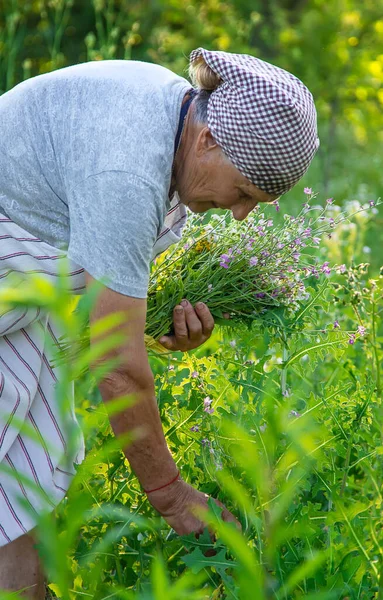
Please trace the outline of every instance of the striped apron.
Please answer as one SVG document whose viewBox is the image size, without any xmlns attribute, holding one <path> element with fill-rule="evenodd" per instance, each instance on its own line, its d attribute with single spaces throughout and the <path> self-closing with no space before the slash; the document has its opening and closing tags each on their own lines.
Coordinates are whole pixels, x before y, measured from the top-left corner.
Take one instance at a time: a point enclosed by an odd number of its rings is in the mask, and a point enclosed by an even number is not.
<svg viewBox="0 0 383 600">
<path fill-rule="evenodd" d="M 43 511 L 52 511 L 64 497 L 75 473 L 75 465 L 81 463 L 84 457 L 84 439 L 75 414 L 73 383 L 70 392 L 70 409 L 60 410 L 56 390 L 60 375 L 60 367 L 51 365 L 62 332 L 52 315 L 40 308 L 30 307 L 13 309 L 0 315 L 0 547 L 31 530 L 36 524 L 36 516 Z M 38 273 L 49 282 L 57 281 L 59 259 L 66 254 L 30 234 L 0 213 L 0 287 L 9 285 L 9 275 L 14 272 L 29 273 Z M 181 238 L 181 232 L 186 220 L 186 211 L 175 193 L 160 234 L 153 249 L 152 259 Z M 70 288 L 74 295 L 85 291 L 84 269 L 70 261 L 69 266 Z"/>
</svg>

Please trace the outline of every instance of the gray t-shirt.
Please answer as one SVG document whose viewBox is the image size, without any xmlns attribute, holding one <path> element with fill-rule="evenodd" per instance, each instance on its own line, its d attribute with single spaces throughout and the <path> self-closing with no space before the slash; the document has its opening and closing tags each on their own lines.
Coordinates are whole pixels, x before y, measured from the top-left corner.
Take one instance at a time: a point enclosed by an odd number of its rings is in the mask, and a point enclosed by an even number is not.
<svg viewBox="0 0 383 600">
<path fill-rule="evenodd" d="M 168 197 L 175 140 L 183 97 L 192 86 L 187 80 L 160 66 L 139 61 L 105 60 L 80 64 L 35 77 L 19 84 L 0 97 L 0 210 L 29 232 L 57 248 L 68 250 L 68 256 L 97 279 L 107 278 L 107 285 L 114 290 L 126 295 L 142 298 L 146 297 L 153 246 L 170 205 Z"/>
</svg>

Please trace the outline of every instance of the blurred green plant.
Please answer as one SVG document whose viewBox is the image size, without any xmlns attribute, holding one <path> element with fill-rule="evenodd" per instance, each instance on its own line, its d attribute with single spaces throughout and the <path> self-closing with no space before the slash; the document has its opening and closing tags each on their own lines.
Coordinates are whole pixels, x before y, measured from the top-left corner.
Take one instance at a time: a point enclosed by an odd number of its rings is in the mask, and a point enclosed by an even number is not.
<svg viewBox="0 0 383 600">
<path fill-rule="evenodd" d="M 88 452 L 71 488 L 55 515 L 41 514 L 37 533 L 41 555 L 49 578 L 51 591 L 64 600 L 84 596 L 99 599 L 113 597 L 158 600 L 167 589 L 168 597 L 261 599 L 300 598 L 370 598 L 382 588 L 381 457 L 383 450 L 381 400 L 382 328 L 381 324 L 383 277 L 369 278 L 368 266 L 363 262 L 332 273 L 306 306 L 293 317 L 301 322 L 298 329 L 287 323 L 269 328 L 256 321 L 251 330 L 225 330 L 223 338 L 217 334 L 207 349 L 164 357 L 150 356 L 157 385 L 159 406 L 168 441 L 184 478 L 205 492 L 217 497 L 240 517 L 242 533 L 221 521 L 212 503 L 207 523 L 216 536 L 213 540 L 206 529 L 203 536 L 178 538 L 159 517 L 155 516 L 120 451 L 121 442 L 112 437 L 107 414 L 121 407 L 118 401 L 106 409 L 95 391 L 96 377 L 87 373 L 78 381 L 78 365 L 69 365 L 63 385 L 76 378 L 77 413 L 84 430 Z M 85 295 L 76 310 L 64 286 L 55 290 L 33 277 L 28 287 L 1 290 L 0 301 L 9 307 L 20 304 L 39 304 L 60 318 L 76 338 L 98 291 Z M 352 343 L 335 341 L 334 328 L 349 332 L 364 328 Z M 102 336 L 102 348 L 91 349 L 92 357 L 120 340 Z M 100 330 L 104 335 L 111 323 L 101 323 Z M 78 359 L 90 361 L 90 355 Z"/>
<path fill-rule="evenodd" d="M 111 433 L 106 409 L 101 402 L 95 383 L 102 373 L 80 375 L 91 358 L 119 341 L 117 337 L 89 350 L 67 365 L 57 399 L 64 398 L 66 386 L 75 379 L 77 413 L 85 433 L 88 453 L 68 494 L 53 516 L 42 515 L 38 529 L 40 550 L 48 575 L 51 593 L 63 598 L 170 598 L 249 599 L 383 599 L 382 453 L 382 326 L 381 217 L 371 210 L 369 219 L 335 230 L 319 258 L 345 266 L 344 272 L 332 272 L 307 307 L 302 307 L 292 322 L 254 324 L 251 330 L 221 330 L 202 348 L 187 355 L 149 356 L 157 385 L 159 407 L 169 443 L 184 478 L 203 491 L 216 496 L 238 515 L 244 531 L 238 532 L 219 520 L 212 504 L 207 524 L 217 532 L 213 541 L 207 531 L 199 538 L 178 538 L 152 510 Z M 188 52 L 198 46 L 236 52 L 248 52 L 293 71 L 312 89 L 319 112 L 321 151 L 298 188 L 308 185 L 339 198 L 372 202 L 381 194 L 382 152 L 383 0 L 358 3 L 354 0 L 265 1 L 261 0 L 148 1 L 102 0 L 0 0 L 0 94 L 24 79 L 78 62 L 116 58 L 156 61 L 185 76 Z M 60 319 L 73 342 L 82 330 L 95 296 L 85 295 L 74 313 L 72 299 L 61 288 L 43 288 L 37 280 L 17 296 L 11 289 L 1 291 L 1 302 L 41 304 Z M 282 210 L 295 213 L 296 190 L 283 198 Z M 99 323 L 101 337 L 112 323 Z M 346 341 L 339 345 L 339 329 Z"/>
</svg>

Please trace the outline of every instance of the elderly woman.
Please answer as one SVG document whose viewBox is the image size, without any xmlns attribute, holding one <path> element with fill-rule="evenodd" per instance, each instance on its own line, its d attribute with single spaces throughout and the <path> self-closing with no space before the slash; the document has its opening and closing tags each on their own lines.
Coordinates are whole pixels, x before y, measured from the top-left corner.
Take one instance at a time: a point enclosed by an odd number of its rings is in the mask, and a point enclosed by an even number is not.
<svg viewBox="0 0 383 600">
<path fill-rule="evenodd" d="M 6 285 L 10 272 L 38 272 L 52 282 L 57 278 L 59 257 L 68 256 L 72 289 L 76 294 L 96 280 L 104 284 L 90 320 L 121 311 L 127 314 L 123 329 L 127 340 L 119 352 L 119 365 L 98 384 L 104 402 L 133 393 L 138 402 L 110 420 L 116 436 L 137 428 L 146 431 L 124 450 L 151 504 L 179 534 L 202 531 L 203 525 L 190 509 L 196 505 L 206 506 L 207 496 L 183 481 L 164 437 L 156 402 L 155 389 L 144 343 L 147 291 L 151 258 L 179 239 L 186 212 L 185 206 L 197 213 L 216 208 L 231 210 L 235 219 L 243 221 L 258 203 L 271 202 L 296 184 L 307 169 L 318 147 L 315 109 L 310 91 L 295 76 L 255 57 L 201 49 L 191 52 L 189 72 L 194 85 L 163 67 L 142 62 L 114 60 L 81 64 L 38 76 L 20 84 L 0 98 L 0 229 L 1 285 Z M 47 508 L 53 509 L 66 493 L 74 472 L 73 465 L 83 459 L 83 441 L 79 433 L 77 448 L 68 451 L 64 430 L 79 431 L 73 408 L 64 417 L 58 409 L 54 391 L 60 373 L 51 363 L 49 340 L 57 341 L 59 331 L 53 317 L 42 310 L 30 308 L 3 314 L 0 319 L 0 468 L 0 511 L 0 589 L 14 590 L 28 587 L 25 598 L 44 598 L 44 586 L 31 533 L 36 523 L 33 515 Z M 211 334 L 214 323 L 207 306 L 198 302 L 194 308 L 185 300 L 174 309 L 174 333 L 159 340 L 167 349 L 184 351 L 201 345 Z M 30 477 L 45 493 L 48 505 L 22 481 Z M 20 426 L 25 421 L 38 435 L 26 436 Z M 224 520 L 236 519 L 222 506 Z"/>
</svg>

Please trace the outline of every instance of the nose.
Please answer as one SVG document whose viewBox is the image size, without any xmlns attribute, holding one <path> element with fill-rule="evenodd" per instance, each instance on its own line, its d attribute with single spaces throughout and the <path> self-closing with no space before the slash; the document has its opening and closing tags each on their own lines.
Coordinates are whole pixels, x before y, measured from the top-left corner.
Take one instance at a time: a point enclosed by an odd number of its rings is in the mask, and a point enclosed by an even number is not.
<svg viewBox="0 0 383 600">
<path fill-rule="evenodd" d="M 237 205 L 232 208 L 232 213 L 235 220 L 239 221 L 243 221 L 254 208 L 256 206 L 249 206 Z"/>
</svg>

